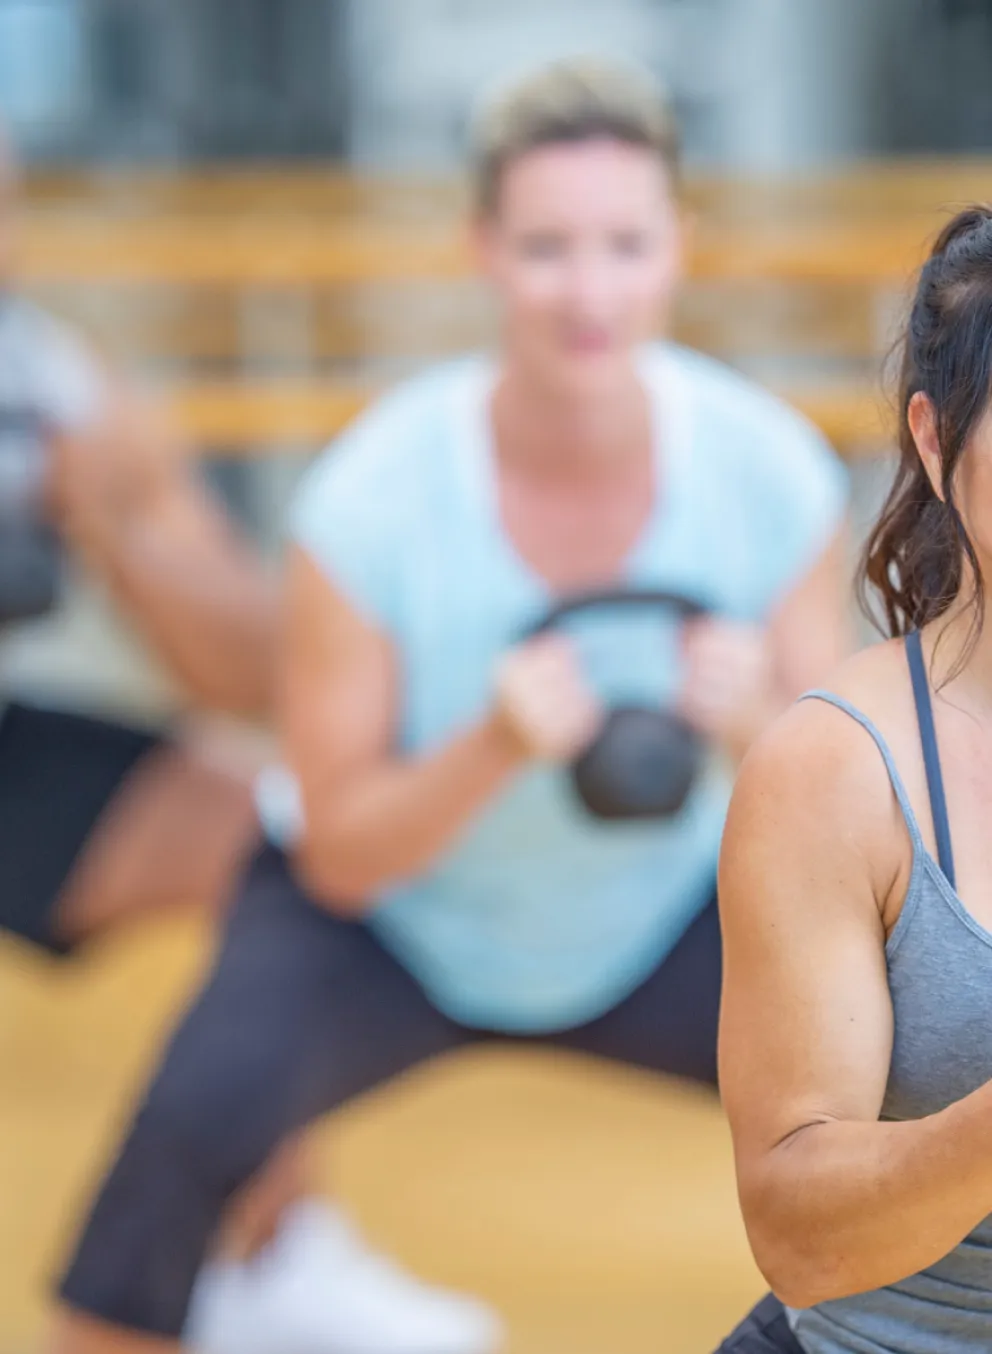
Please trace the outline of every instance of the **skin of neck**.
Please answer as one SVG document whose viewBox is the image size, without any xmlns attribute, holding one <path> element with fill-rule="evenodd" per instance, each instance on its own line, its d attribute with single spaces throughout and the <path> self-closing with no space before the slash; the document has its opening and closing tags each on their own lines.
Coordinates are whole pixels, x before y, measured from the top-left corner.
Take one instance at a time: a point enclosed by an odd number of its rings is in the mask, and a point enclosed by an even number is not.
<svg viewBox="0 0 992 1354">
<path fill-rule="evenodd" d="M 511 353 L 505 355 L 492 402 L 492 415 L 500 458 L 505 464 L 542 477 L 576 479 L 610 475 L 651 449 L 651 423 L 648 396 L 632 360 L 617 373 L 617 379 L 580 395 L 552 386 Z"/>
<path fill-rule="evenodd" d="M 928 627 L 931 633 L 929 646 L 932 685 L 937 695 L 967 709 L 982 720 L 992 721 L 992 632 L 986 603 L 982 625 L 976 631 L 976 620 L 973 602 L 974 590 L 969 570 L 958 597 L 946 613 Z M 960 661 L 965 654 L 966 658 L 963 668 Z"/>
</svg>

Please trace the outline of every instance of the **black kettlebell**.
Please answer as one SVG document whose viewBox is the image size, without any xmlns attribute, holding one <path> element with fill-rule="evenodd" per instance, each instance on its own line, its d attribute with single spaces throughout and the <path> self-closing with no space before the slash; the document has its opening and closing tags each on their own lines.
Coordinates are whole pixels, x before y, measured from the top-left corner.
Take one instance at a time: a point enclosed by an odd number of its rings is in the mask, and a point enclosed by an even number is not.
<svg viewBox="0 0 992 1354">
<path fill-rule="evenodd" d="M 675 815 L 685 803 L 705 755 L 705 740 L 686 720 L 671 711 L 645 706 L 612 706 L 598 735 L 570 766 L 573 783 L 581 801 L 593 816 L 611 820 L 658 819 Z M 666 591 L 644 589 L 618 588 L 574 595 L 561 601 L 526 633 L 528 638 L 550 631 L 577 613 L 595 609 L 660 609 L 684 620 L 706 614 L 708 609 L 696 600 Z"/>
<path fill-rule="evenodd" d="M 0 625 L 39 617 L 50 611 L 58 600 L 62 578 L 61 549 L 55 533 L 44 524 L 7 521 L 0 514 Z"/>
<path fill-rule="evenodd" d="M 43 489 L 47 464 L 47 451 L 42 418 L 29 408 L 0 405 L 0 624 L 35 618 L 50 611 L 58 600 L 62 579 L 62 553 L 57 533 L 46 520 Z"/>
</svg>

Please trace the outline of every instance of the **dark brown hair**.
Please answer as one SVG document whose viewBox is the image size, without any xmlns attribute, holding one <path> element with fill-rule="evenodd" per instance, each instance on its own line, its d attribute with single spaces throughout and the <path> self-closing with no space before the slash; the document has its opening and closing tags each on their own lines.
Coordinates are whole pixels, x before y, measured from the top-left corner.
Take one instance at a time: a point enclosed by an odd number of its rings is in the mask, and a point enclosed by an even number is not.
<svg viewBox="0 0 992 1354">
<path fill-rule="evenodd" d="M 942 615 L 960 595 L 966 576 L 970 578 L 972 623 L 964 658 L 980 632 L 984 617 L 984 582 L 974 546 L 965 528 L 955 497 L 955 476 L 963 454 L 992 394 L 992 207 L 974 205 L 958 213 L 941 231 L 921 272 L 902 346 L 898 414 L 899 465 L 890 492 L 866 544 L 859 579 L 862 607 L 875 620 L 872 591 L 880 598 L 887 633 L 899 637 Z M 918 391 L 927 396 L 933 407 L 941 460 L 941 497 L 933 490 L 914 443 L 908 420 L 909 403 Z"/>
</svg>

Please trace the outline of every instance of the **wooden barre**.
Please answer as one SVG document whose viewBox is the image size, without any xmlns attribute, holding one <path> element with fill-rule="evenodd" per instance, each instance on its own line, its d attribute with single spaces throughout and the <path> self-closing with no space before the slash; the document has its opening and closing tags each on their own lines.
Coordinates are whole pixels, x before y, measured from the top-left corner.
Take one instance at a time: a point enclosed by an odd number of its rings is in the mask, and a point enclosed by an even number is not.
<svg viewBox="0 0 992 1354">
<path fill-rule="evenodd" d="M 417 174 L 387 175 L 358 171 L 335 162 L 298 164 L 276 161 L 237 165 L 228 163 L 130 168 L 103 166 L 70 169 L 30 168 L 24 174 L 26 197 L 32 206 L 65 208 L 91 205 L 117 211 L 156 210 L 267 212 L 324 209 L 345 213 L 373 209 L 392 213 L 441 206 L 464 209 L 468 185 L 458 176 Z M 876 214 L 880 211 L 932 210 L 936 204 L 992 199 L 992 160 L 985 155 L 950 156 L 869 158 L 811 174 L 768 175 L 688 172 L 683 192 L 691 209 L 723 214 L 799 212 Z"/>
<path fill-rule="evenodd" d="M 222 381 L 195 381 L 169 391 L 168 403 L 178 426 L 193 445 L 232 454 L 261 455 L 279 448 L 319 447 L 340 432 L 365 407 L 376 392 L 372 387 L 302 379 L 288 379 L 247 384 Z M 892 443 L 893 417 L 879 394 L 867 386 L 854 385 L 783 391 L 782 396 L 812 420 L 845 458 L 852 459 L 874 454 Z"/>
<path fill-rule="evenodd" d="M 250 384 L 233 381 L 195 381 L 168 391 L 167 404 L 182 433 L 194 444 L 255 455 L 280 446 L 319 446 L 338 433 L 365 408 L 376 393 L 374 388 L 289 378 Z"/>
<path fill-rule="evenodd" d="M 311 374 L 344 364 L 416 363 L 493 345 L 499 328 L 488 297 L 474 286 L 443 289 L 434 283 L 407 283 L 346 297 L 325 295 L 304 299 L 301 307 L 263 302 L 245 315 L 236 294 L 190 293 L 159 308 L 142 293 L 113 305 L 105 296 L 76 298 L 75 308 L 63 295 L 55 298 L 53 308 L 90 338 L 112 360 L 131 369 L 166 370 L 180 363 L 187 373 L 209 363 L 212 375 L 276 375 L 295 370 Z M 874 369 L 895 335 L 900 313 L 893 309 L 884 326 L 869 295 L 846 288 L 767 290 L 760 283 L 737 289 L 702 290 L 695 283 L 683 289 L 670 320 L 674 340 L 739 365 L 783 356 L 824 366 L 837 360 Z"/>
<path fill-rule="evenodd" d="M 29 223 L 20 252 L 20 273 L 31 286 L 124 285 L 255 288 L 324 287 L 355 283 L 423 278 L 449 279 L 469 276 L 473 270 L 472 256 L 459 229 L 452 225 L 388 228 L 372 220 L 364 225 L 337 222 L 163 219 L 145 221 L 59 218 Z M 920 264 L 939 221 L 931 216 L 911 216 L 894 221 L 796 225 L 768 224 L 698 228 L 689 251 L 689 272 L 696 279 L 723 281 L 764 280 L 821 284 L 839 282 L 902 287 Z"/>
<path fill-rule="evenodd" d="M 456 179 L 418 176 L 386 177 L 357 173 L 339 165 L 262 165 L 247 167 L 201 166 L 191 169 L 33 171 L 26 176 L 27 227 L 22 259 L 29 279 L 49 283 L 97 282 L 237 286 L 318 286 L 368 278 L 460 275 L 471 265 L 460 230 L 466 203 L 465 184 Z M 699 277 L 900 283 L 920 261 L 927 243 L 950 211 L 969 201 L 992 199 L 992 161 L 985 156 L 950 159 L 897 159 L 858 162 L 834 172 L 774 178 L 690 174 L 684 194 L 694 218 L 693 272 Z"/>
</svg>

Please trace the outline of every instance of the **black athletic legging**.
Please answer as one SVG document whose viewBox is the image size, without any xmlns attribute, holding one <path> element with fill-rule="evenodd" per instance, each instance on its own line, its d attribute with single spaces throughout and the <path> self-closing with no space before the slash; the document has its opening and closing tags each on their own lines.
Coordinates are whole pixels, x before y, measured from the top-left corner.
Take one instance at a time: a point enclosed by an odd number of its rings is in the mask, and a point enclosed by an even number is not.
<svg viewBox="0 0 992 1354">
<path fill-rule="evenodd" d="M 293 882 L 282 854 L 268 847 L 254 861 L 241 888 L 214 971 L 179 1028 L 93 1209 L 60 1292 L 69 1305 L 105 1320 L 148 1333 L 176 1337 L 182 1329 L 193 1282 L 227 1198 L 256 1172 L 283 1137 L 323 1113 L 436 1055 L 483 1037 L 440 1014 L 413 979 L 383 948 L 366 925 L 338 918 L 310 902 Z M 656 972 L 620 1005 L 588 1024 L 554 1036 L 554 1044 L 713 1084 L 720 980 L 719 928 L 715 904 L 704 910 Z"/>
</svg>

